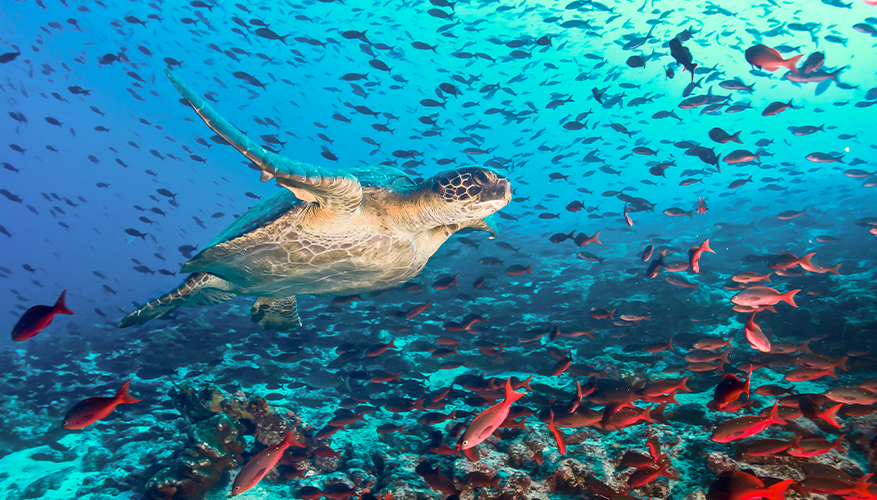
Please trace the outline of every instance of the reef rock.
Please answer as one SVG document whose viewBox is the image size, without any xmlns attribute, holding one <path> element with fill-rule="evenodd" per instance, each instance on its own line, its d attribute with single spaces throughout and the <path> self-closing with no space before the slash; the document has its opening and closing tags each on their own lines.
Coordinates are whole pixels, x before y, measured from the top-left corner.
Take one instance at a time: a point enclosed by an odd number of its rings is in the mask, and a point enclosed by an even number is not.
<svg viewBox="0 0 877 500">
<path fill-rule="evenodd" d="M 244 426 L 225 414 L 217 414 L 209 419 L 196 423 L 188 433 L 190 444 L 180 455 L 172 465 L 160 471 L 147 482 L 145 498 L 151 500 L 196 500 L 202 498 L 207 491 L 217 483 L 227 471 L 242 464 L 241 454 L 247 445 L 243 437 Z"/>
</svg>

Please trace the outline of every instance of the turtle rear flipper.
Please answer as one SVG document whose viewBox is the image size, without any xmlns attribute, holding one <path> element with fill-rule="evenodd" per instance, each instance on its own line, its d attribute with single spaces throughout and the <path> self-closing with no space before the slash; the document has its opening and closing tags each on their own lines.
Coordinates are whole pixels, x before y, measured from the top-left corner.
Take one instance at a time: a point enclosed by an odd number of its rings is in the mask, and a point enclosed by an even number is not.
<svg viewBox="0 0 877 500">
<path fill-rule="evenodd" d="M 215 275 L 208 273 L 193 273 L 184 282 L 175 289 L 160 297 L 149 302 L 135 311 L 129 314 L 120 321 L 119 326 L 121 328 L 142 324 L 148 321 L 173 311 L 182 306 L 202 306 L 218 304 L 234 298 L 238 295 L 233 291 L 236 287 L 229 282 Z"/>
<path fill-rule="evenodd" d="M 258 297 L 251 310 L 251 316 L 252 322 L 256 323 L 268 330 L 285 331 L 292 330 L 302 325 L 300 318 L 297 312 L 297 300 L 295 294 L 289 297 L 276 299 L 274 298 Z"/>
<path fill-rule="evenodd" d="M 322 208 L 326 208 L 341 214 L 353 214 L 363 198 L 362 187 L 358 179 L 349 173 L 324 169 L 317 166 L 289 159 L 269 151 L 250 139 L 216 112 L 206 101 L 197 94 L 172 72 L 166 69 L 166 74 L 177 89 L 208 126 L 261 169 L 263 182 L 275 178 L 279 184 L 289 189 L 295 196 L 303 201 L 316 203 Z"/>
</svg>

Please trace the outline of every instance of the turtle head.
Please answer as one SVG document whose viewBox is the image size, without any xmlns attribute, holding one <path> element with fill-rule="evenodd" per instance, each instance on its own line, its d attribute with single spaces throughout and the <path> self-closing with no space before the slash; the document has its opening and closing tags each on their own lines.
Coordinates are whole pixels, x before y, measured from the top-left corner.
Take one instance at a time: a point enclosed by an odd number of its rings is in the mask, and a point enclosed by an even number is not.
<svg viewBox="0 0 877 500">
<path fill-rule="evenodd" d="M 483 219 L 499 210 L 509 203 L 511 199 L 511 190 L 509 180 L 489 169 L 478 167 L 465 167 L 437 174 L 430 181 L 430 190 L 446 205 L 449 210 L 445 211 L 450 217 L 447 223 L 460 223 Z"/>
</svg>

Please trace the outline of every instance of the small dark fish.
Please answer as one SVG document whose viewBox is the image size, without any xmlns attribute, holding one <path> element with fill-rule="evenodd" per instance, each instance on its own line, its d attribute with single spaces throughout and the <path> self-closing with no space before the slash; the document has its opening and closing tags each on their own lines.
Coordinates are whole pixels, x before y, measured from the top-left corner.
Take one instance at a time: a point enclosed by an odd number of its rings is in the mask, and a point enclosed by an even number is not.
<svg viewBox="0 0 877 500">
<path fill-rule="evenodd" d="M 9 52 L 1 54 L 0 55 L 0 63 L 7 63 L 12 61 L 16 59 L 22 53 L 19 51 L 17 52 Z"/>
<path fill-rule="evenodd" d="M 132 228 L 127 228 L 129 229 L 125 229 L 125 233 L 131 236 L 135 237 L 139 237 L 144 240 L 148 233 L 142 233 L 137 230 Z"/>
<path fill-rule="evenodd" d="M 694 63 L 689 49 L 683 46 L 681 41 L 676 37 L 669 42 L 669 46 L 671 50 L 671 56 L 675 59 L 678 64 L 682 66 L 691 73 L 691 82 L 694 83 L 695 69 L 698 65 Z"/>
<path fill-rule="evenodd" d="M 626 63 L 629 67 L 634 68 L 645 68 L 645 59 L 641 56 L 631 56 L 627 59 Z"/>
</svg>

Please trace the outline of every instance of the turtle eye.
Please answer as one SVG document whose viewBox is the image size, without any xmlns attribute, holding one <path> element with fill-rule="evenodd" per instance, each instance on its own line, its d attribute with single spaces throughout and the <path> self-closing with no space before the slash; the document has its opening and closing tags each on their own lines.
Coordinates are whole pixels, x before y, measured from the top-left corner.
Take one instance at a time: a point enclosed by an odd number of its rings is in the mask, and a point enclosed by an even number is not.
<svg viewBox="0 0 877 500">
<path fill-rule="evenodd" d="M 490 181 L 484 171 L 479 170 L 475 172 L 474 176 L 476 181 L 482 184 L 486 184 Z"/>
</svg>

